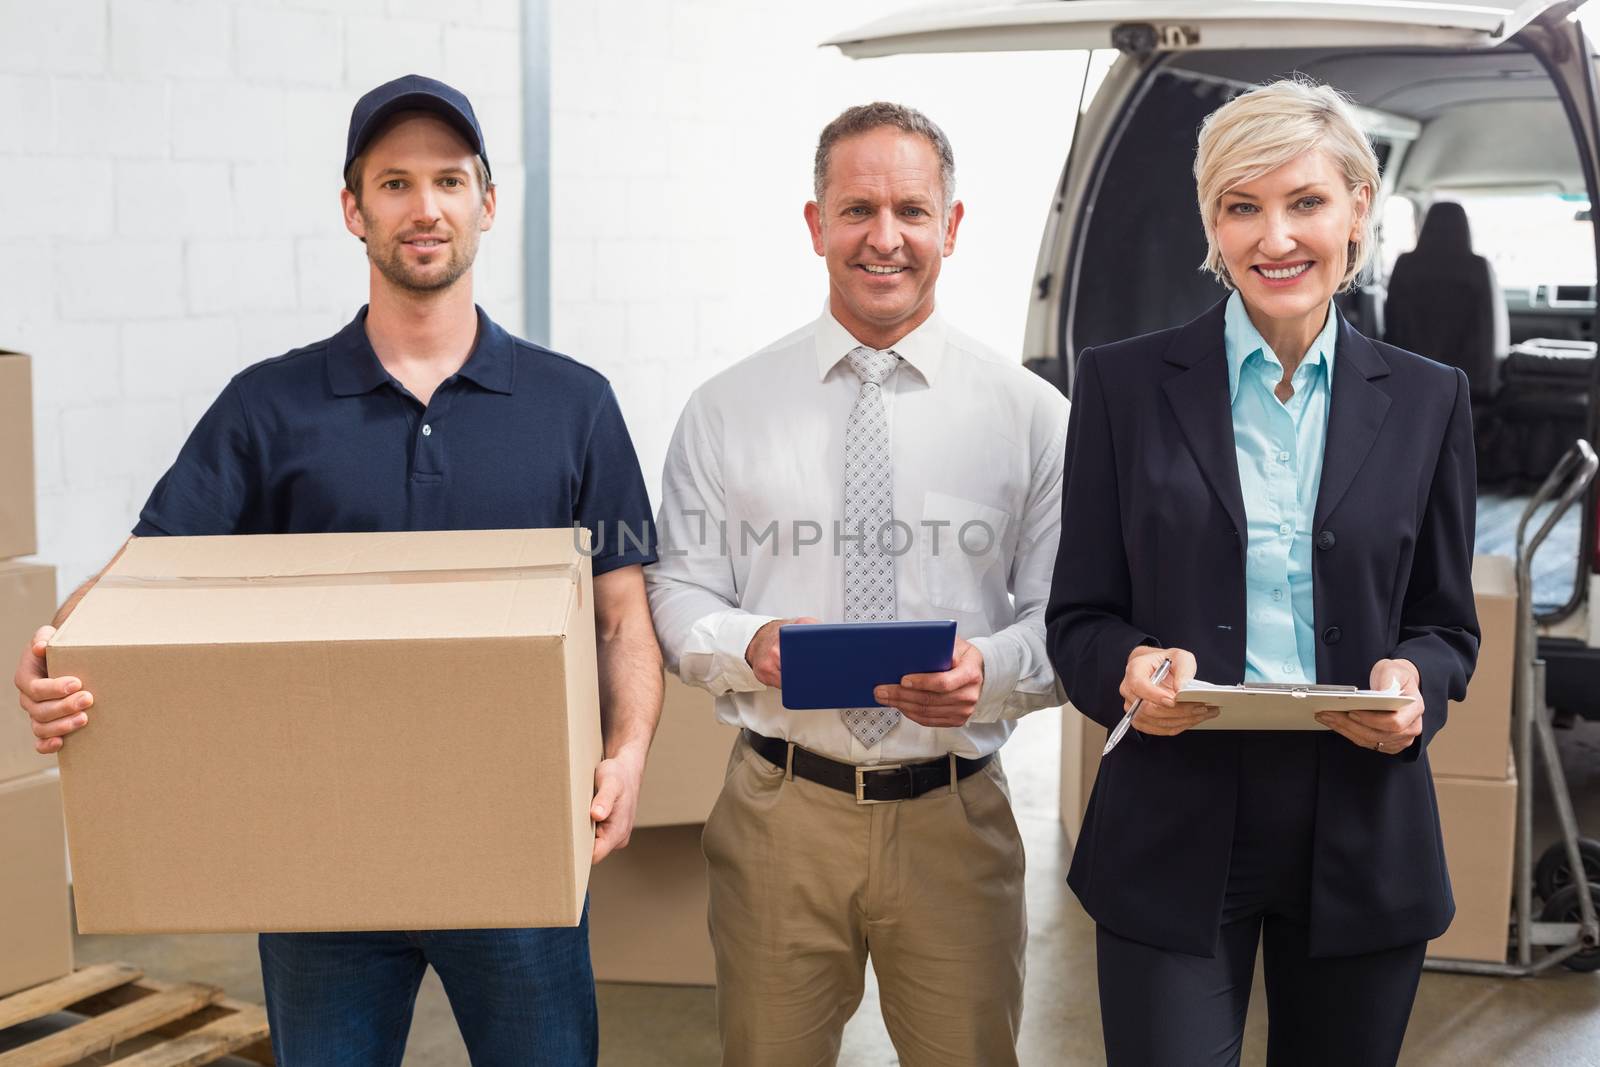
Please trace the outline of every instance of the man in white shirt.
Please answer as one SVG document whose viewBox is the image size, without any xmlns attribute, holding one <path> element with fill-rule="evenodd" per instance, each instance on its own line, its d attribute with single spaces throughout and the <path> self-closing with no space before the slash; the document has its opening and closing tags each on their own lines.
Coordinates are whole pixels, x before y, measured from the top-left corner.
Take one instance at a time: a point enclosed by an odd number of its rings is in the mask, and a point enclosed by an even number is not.
<svg viewBox="0 0 1600 1067">
<path fill-rule="evenodd" d="M 1067 402 L 1053 387 L 946 325 L 933 307 L 942 258 L 952 254 L 964 207 L 953 199 L 954 161 L 946 136 L 919 111 L 882 102 L 846 110 L 823 131 L 815 157 L 815 199 L 804 212 L 829 278 L 829 305 L 818 320 L 704 383 L 688 401 L 666 459 L 660 520 L 661 560 L 647 575 L 653 618 L 671 669 L 716 694 L 719 719 L 744 727 L 704 834 L 724 1064 L 751 1067 L 835 1062 L 844 1025 L 859 1003 L 870 948 L 885 1022 L 903 1065 L 1015 1065 L 1026 937 L 1023 848 L 996 753 L 1021 714 L 1059 703 L 1045 644 L 1044 614 L 1057 544 Z M 787 622 L 954 618 L 959 632 L 952 669 L 880 687 L 878 708 L 790 711 L 782 707 L 778 628 Z"/>
</svg>

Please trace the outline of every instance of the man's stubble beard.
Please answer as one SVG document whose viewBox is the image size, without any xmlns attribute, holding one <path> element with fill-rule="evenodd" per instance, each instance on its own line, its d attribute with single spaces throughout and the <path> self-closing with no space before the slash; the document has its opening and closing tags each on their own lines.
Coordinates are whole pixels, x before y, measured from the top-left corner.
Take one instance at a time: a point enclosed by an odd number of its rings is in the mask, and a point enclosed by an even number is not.
<svg viewBox="0 0 1600 1067">
<path fill-rule="evenodd" d="M 469 220 L 462 234 L 456 235 L 445 245 L 449 258 L 442 273 L 425 276 L 405 263 L 403 248 L 399 239 L 387 239 L 380 250 L 369 238 L 366 246 L 369 259 L 388 282 L 403 290 L 414 293 L 430 293 L 448 289 L 470 270 L 475 260 L 480 234 L 478 227 L 482 214 L 481 210 Z M 368 233 L 374 233 L 378 228 L 374 220 L 362 210 L 362 218 Z"/>
</svg>

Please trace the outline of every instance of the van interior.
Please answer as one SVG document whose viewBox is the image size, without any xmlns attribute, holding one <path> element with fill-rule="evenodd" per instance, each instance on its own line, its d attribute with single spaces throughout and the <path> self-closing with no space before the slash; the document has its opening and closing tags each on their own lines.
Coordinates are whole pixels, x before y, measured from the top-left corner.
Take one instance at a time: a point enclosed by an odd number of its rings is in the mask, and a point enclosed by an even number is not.
<svg viewBox="0 0 1600 1067">
<path fill-rule="evenodd" d="M 1253 84 L 1298 73 L 1339 88 L 1357 104 L 1382 166 L 1378 246 L 1360 287 L 1338 298 L 1344 314 L 1364 333 L 1462 368 L 1472 388 L 1480 479 L 1477 551 L 1513 555 L 1516 525 L 1529 496 L 1579 436 L 1594 437 L 1596 247 L 1587 186 L 1565 106 L 1539 59 L 1512 42 L 1490 51 L 1366 50 L 1197 51 L 1172 53 L 1137 89 L 1095 177 L 1091 211 L 1065 274 L 1076 286 L 1060 325 L 1062 353 L 1186 322 L 1226 294 L 1200 266 L 1206 250 L 1191 177 L 1195 136 L 1203 116 Z M 1571 509 L 1535 559 L 1535 601 L 1543 621 L 1557 623 L 1579 603 L 1591 566 L 1582 546 L 1595 544 L 1593 496 L 1589 506 Z M 1551 705 L 1600 716 L 1600 696 L 1587 690 L 1562 697 L 1558 671 L 1551 671 Z"/>
</svg>

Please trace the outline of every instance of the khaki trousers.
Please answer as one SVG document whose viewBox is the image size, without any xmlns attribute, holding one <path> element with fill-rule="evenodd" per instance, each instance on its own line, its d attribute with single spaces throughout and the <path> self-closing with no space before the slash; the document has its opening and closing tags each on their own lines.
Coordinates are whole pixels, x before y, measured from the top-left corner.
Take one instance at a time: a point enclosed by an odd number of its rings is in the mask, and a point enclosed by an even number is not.
<svg viewBox="0 0 1600 1067">
<path fill-rule="evenodd" d="M 1020 1022 L 1027 932 L 1024 891 L 1024 851 L 998 758 L 957 784 L 908 801 L 858 806 L 852 796 L 787 774 L 754 752 L 741 736 L 732 753 L 722 792 L 705 825 L 703 843 L 710 875 L 709 926 L 716 957 L 718 1013 L 724 1067 L 829 1067 L 837 1062 L 843 1028 L 860 1003 L 869 952 L 879 983 L 882 1015 L 903 1067 L 1010 1067 L 1017 1064 L 1015 1044 Z"/>
</svg>

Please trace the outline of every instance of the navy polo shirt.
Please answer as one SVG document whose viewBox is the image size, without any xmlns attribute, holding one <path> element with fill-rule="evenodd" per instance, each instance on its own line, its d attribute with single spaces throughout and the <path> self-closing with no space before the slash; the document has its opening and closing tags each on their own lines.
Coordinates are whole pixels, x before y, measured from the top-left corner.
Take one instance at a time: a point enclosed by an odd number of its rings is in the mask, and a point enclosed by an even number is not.
<svg viewBox="0 0 1600 1067">
<path fill-rule="evenodd" d="M 460 370 L 440 384 L 426 407 L 384 369 L 367 339 L 365 308 L 334 337 L 257 364 L 235 376 L 194 429 L 174 464 L 153 490 L 133 533 L 140 536 L 585 527 L 593 532 L 593 573 L 656 560 L 651 508 L 631 440 L 609 382 L 589 367 L 506 333 L 478 308 L 478 334 L 472 353 Z"/>
</svg>

